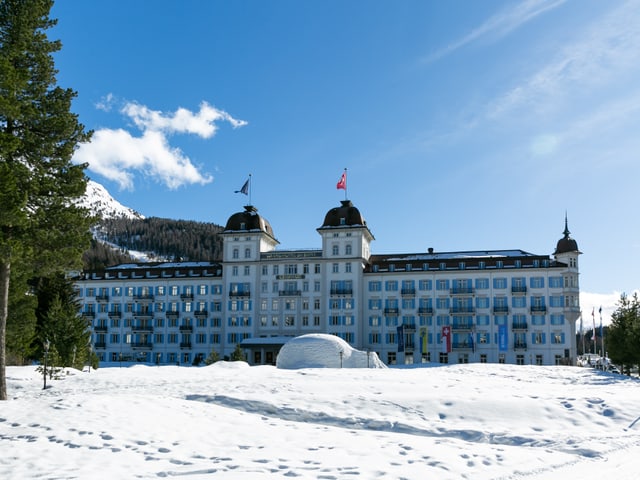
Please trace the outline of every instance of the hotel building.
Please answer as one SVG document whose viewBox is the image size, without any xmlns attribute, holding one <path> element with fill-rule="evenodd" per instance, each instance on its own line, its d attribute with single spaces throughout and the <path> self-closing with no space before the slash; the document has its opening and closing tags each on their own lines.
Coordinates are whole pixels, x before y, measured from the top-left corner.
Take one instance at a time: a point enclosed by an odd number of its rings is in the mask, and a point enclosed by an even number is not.
<svg viewBox="0 0 640 480">
<path fill-rule="evenodd" d="M 280 347 L 290 338 L 309 333 L 326 333 L 340 336 L 356 349 L 375 352 L 387 364 L 480 362 L 541 365 L 576 364 L 576 321 L 580 315 L 578 245 L 570 236 L 567 223 L 553 255 L 535 255 L 519 249 L 446 252 L 434 251 L 394 254 L 373 254 L 370 247 L 374 238 L 359 210 L 348 199 L 329 211 L 317 231 L 321 238 L 321 249 L 281 250 L 270 224 L 252 205 L 229 217 L 223 232 L 223 257 L 220 263 L 199 262 L 123 264 L 98 272 L 84 272 L 76 282 L 84 316 L 91 322 L 93 346 L 102 363 L 139 361 L 154 364 L 199 364 L 214 350 L 224 359 L 240 344 L 250 364 L 274 364 Z"/>
</svg>

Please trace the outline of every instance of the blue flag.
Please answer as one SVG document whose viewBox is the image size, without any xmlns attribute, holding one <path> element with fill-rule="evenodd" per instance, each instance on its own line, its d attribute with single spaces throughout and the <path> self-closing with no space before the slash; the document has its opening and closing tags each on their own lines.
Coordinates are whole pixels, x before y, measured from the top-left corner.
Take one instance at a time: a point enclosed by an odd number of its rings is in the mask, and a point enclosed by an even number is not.
<svg viewBox="0 0 640 480">
<path fill-rule="evenodd" d="M 499 351 L 507 351 L 508 349 L 508 342 L 507 325 L 500 325 L 498 329 L 498 335 Z"/>
<path fill-rule="evenodd" d="M 397 338 L 398 352 L 404 352 L 404 325 L 401 325 L 397 327 Z"/>
<path fill-rule="evenodd" d="M 247 195 L 248 195 L 249 189 L 249 179 L 248 179 L 241 188 L 240 190 L 237 190 L 233 193 L 241 193 Z"/>
</svg>

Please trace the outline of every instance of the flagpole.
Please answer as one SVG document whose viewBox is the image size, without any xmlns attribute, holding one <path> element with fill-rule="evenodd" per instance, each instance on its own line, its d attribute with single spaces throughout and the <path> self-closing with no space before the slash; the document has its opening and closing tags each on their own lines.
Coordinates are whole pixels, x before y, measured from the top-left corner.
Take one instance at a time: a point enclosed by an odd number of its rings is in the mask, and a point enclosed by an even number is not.
<svg viewBox="0 0 640 480">
<path fill-rule="evenodd" d="M 345 183 L 345 202 L 348 198 L 347 191 L 348 185 L 349 184 Z M 345 176 L 346 179 L 347 168 L 345 166 L 344 170 Z"/>
<path fill-rule="evenodd" d="M 252 191 L 251 184 L 252 175 L 250 172 L 249 177 L 249 189 L 248 187 L 249 193 L 249 205 L 252 205 L 252 195 L 251 189 Z"/>
<path fill-rule="evenodd" d="M 606 357 L 605 353 L 604 338 L 603 332 L 602 317 L 602 309 L 601 305 L 599 310 L 600 320 L 600 329 L 601 341 L 602 349 L 603 365 L 603 369 L 604 367 L 604 360 Z"/>
</svg>

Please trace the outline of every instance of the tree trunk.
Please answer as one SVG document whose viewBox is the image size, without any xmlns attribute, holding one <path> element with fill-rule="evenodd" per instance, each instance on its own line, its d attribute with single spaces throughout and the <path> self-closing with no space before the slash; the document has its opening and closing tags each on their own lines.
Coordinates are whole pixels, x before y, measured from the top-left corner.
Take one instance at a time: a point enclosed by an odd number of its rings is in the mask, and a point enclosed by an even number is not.
<svg viewBox="0 0 640 480">
<path fill-rule="evenodd" d="M 0 262 L 0 400 L 7 400 L 6 371 L 6 329 L 8 313 L 9 288 L 10 274 L 10 264 L 9 260 L 4 262 Z"/>
</svg>

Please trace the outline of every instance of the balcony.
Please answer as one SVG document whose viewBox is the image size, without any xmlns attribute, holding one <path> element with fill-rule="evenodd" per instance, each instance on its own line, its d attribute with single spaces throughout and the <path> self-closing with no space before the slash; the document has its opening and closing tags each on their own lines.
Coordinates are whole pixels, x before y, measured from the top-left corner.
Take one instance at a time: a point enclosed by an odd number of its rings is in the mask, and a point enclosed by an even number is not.
<svg viewBox="0 0 640 480">
<path fill-rule="evenodd" d="M 96 297 L 96 301 L 99 303 L 107 303 L 109 300 L 109 296 L 107 295 L 97 295 Z"/>
<path fill-rule="evenodd" d="M 147 320 L 153 317 L 153 313 L 149 311 L 150 312 L 144 311 L 146 312 L 135 312 L 133 313 L 134 317 L 143 320 Z"/>
<path fill-rule="evenodd" d="M 95 342 L 94 344 L 94 348 L 97 349 L 106 349 L 106 342 Z"/>
<path fill-rule="evenodd" d="M 189 340 L 189 342 L 180 342 L 180 348 L 183 349 L 190 349 L 192 348 L 192 344 Z"/>
<path fill-rule="evenodd" d="M 132 342 L 131 345 L 132 348 L 138 350 L 152 350 L 153 346 L 153 342 Z"/>
<path fill-rule="evenodd" d="M 515 331 L 526 331 L 528 330 L 528 326 L 527 322 L 514 322 L 512 325 L 512 330 Z"/>
<path fill-rule="evenodd" d="M 515 295 L 526 295 L 527 291 L 527 287 L 525 286 L 512 286 L 511 289 L 512 294 Z"/>
<path fill-rule="evenodd" d="M 152 325 L 148 324 L 135 324 L 131 326 L 132 333 L 133 332 L 152 333 L 154 329 Z"/>
<path fill-rule="evenodd" d="M 514 350 L 526 350 L 527 348 L 527 343 L 525 342 L 519 341 L 514 343 Z"/>
<path fill-rule="evenodd" d="M 99 333 L 104 333 L 108 332 L 108 326 L 106 325 L 98 325 L 94 327 L 94 332 Z"/>
<path fill-rule="evenodd" d="M 384 311 L 384 315 L 387 316 L 397 316 L 399 313 L 399 309 L 397 308 L 385 308 Z"/>
<path fill-rule="evenodd" d="M 91 319 L 95 318 L 96 312 L 92 311 L 84 311 L 86 312 L 82 312 L 82 316 L 87 319 Z"/>
<path fill-rule="evenodd" d="M 277 293 L 279 293 L 279 296 L 301 296 L 301 290 L 281 290 Z"/>
<path fill-rule="evenodd" d="M 401 291 L 401 295 L 404 297 L 408 297 L 415 296 L 416 294 L 416 289 L 414 288 L 402 288 Z"/>
<path fill-rule="evenodd" d="M 330 291 L 330 295 L 339 295 L 352 296 L 353 294 L 353 289 L 351 288 L 332 288 Z"/>
<path fill-rule="evenodd" d="M 449 309 L 450 314 L 474 314 L 475 312 L 475 307 L 471 306 L 456 305 L 458 306 L 454 306 Z"/>
<path fill-rule="evenodd" d="M 195 317 L 198 318 L 206 318 L 208 315 L 208 311 L 206 310 L 198 310 L 194 312 Z"/>
<path fill-rule="evenodd" d="M 464 341 L 460 342 L 452 342 L 452 350 L 464 351 L 465 350 L 472 350 L 472 342 Z"/>
<path fill-rule="evenodd" d="M 122 316 L 122 312 L 118 311 L 111 311 L 107 313 L 110 318 L 121 318 Z"/>
<path fill-rule="evenodd" d="M 530 310 L 532 314 L 535 313 L 546 313 L 547 311 L 547 307 L 544 305 L 532 305 Z"/>
<path fill-rule="evenodd" d="M 509 307 L 506 305 L 494 305 L 493 309 L 493 313 L 496 314 L 507 314 L 509 311 Z"/>
<path fill-rule="evenodd" d="M 419 307 L 418 310 L 418 315 L 425 316 L 432 315 L 433 313 L 433 307 Z"/>
<path fill-rule="evenodd" d="M 179 327 L 179 331 L 185 333 L 192 333 L 193 331 L 193 326 L 191 325 L 182 325 Z"/>
<path fill-rule="evenodd" d="M 472 295 L 476 292 L 475 291 L 473 287 L 454 287 L 450 289 L 450 295 Z"/>
<path fill-rule="evenodd" d="M 474 326 L 472 322 L 453 322 L 452 326 L 452 330 L 455 331 L 470 331 L 472 330 Z"/>
<path fill-rule="evenodd" d="M 184 293 L 180 295 L 180 299 L 184 301 L 188 300 L 192 301 L 194 298 L 194 297 L 193 293 Z"/>
<path fill-rule="evenodd" d="M 229 292 L 229 294 L 230 297 L 236 297 L 234 298 L 241 297 L 249 297 L 251 296 L 250 291 L 233 291 Z"/>
<path fill-rule="evenodd" d="M 154 294 L 144 293 L 142 294 L 137 294 L 133 296 L 134 300 L 139 301 L 150 302 L 154 300 Z"/>
<path fill-rule="evenodd" d="M 175 311 L 167 311 L 166 314 L 165 314 L 168 319 L 177 319 L 179 316 L 179 312 Z"/>
</svg>

